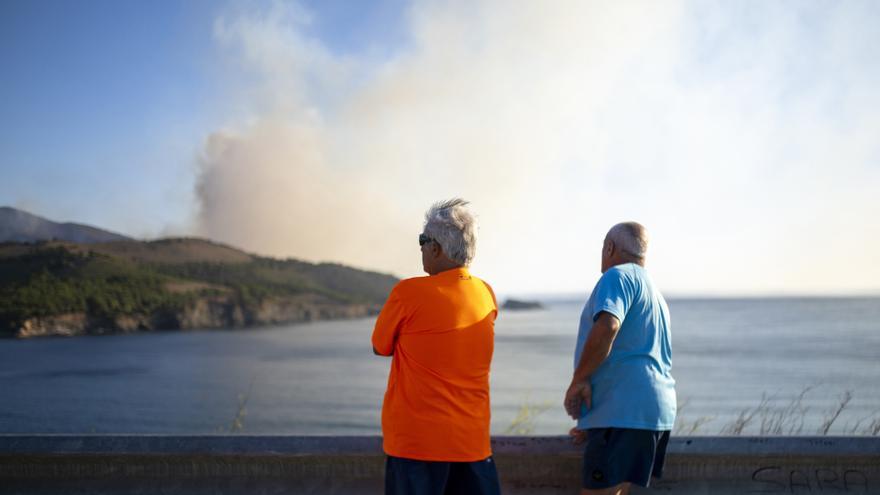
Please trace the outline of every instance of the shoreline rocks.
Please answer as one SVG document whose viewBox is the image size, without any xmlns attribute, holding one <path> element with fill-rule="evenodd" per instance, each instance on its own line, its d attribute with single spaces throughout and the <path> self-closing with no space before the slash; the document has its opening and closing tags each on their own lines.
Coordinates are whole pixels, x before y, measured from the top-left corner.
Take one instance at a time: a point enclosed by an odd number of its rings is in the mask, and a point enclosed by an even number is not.
<svg viewBox="0 0 880 495">
<path fill-rule="evenodd" d="M 84 313 L 74 313 L 28 318 L 9 336 L 14 338 L 65 337 L 159 331 L 181 331 L 205 329 L 240 329 L 282 324 L 304 323 L 314 321 L 350 319 L 377 315 L 382 305 L 353 303 L 349 304 L 337 302 L 312 294 L 297 297 L 268 299 L 253 305 L 246 305 L 225 297 L 200 298 L 178 311 L 157 312 L 149 315 L 120 315 L 108 318 L 91 316 Z"/>
</svg>

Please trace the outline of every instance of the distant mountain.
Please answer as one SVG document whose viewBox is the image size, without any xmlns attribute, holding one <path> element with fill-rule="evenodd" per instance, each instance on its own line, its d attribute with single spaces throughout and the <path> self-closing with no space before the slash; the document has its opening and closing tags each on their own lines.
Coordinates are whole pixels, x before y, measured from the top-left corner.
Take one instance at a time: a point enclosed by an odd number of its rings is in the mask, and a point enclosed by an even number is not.
<svg viewBox="0 0 880 495">
<path fill-rule="evenodd" d="M 197 238 L 176 238 L 144 242 L 131 240 L 88 244 L 56 241 L 31 243 L 0 243 L 0 336 L 21 337 L 123 333 L 140 331 L 238 328 L 329 319 L 362 317 L 377 314 L 397 279 L 392 276 L 330 263 L 315 264 L 293 259 L 281 260 L 253 255 L 219 243 Z"/>
<path fill-rule="evenodd" d="M 0 207 L 0 242 L 32 242 L 56 240 L 80 243 L 93 243 L 132 240 L 128 237 L 101 229 L 85 225 L 73 223 L 58 223 L 21 210 L 9 207 Z"/>
</svg>

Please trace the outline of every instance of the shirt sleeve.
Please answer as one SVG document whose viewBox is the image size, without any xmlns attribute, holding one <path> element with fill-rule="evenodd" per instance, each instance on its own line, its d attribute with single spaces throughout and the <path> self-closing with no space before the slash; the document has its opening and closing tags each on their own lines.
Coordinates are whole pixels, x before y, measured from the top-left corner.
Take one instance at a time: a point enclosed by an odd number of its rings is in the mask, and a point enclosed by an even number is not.
<svg viewBox="0 0 880 495">
<path fill-rule="evenodd" d="M 392 354 L 395 342 L 406 315 L 405 309 L 400 297 L 398 286 L 394 286 L 377 318 L 372 337 L 372 346 L 379 353 L 387 356 Z"/>
<path fill-rule="evenodd" d="M 622 324 L 628 311 L 632 304 L 634 296 L 632 286 L 621 271 L 613 269 L 607 271 L 600 279 L 595 289 L 594 302 L 592 310 L 592 321 L 596 321 L 601 312 L 608 312 L 617 318 Z"/>
<path fill-rule="evenodd" d="M 493 303 L 496 316 L 497 317 L 498 308 L 496 296 L 493 289 L 492 288 L 487 282 L 481 280 L 481 281 L 488 291 L 491 296 Z"/>
</svg>

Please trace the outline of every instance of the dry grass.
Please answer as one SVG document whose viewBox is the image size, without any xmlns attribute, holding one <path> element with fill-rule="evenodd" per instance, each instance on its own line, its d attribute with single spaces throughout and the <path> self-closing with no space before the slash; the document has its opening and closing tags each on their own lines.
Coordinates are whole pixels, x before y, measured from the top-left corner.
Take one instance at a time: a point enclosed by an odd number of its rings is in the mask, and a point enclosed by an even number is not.
<svg viewBox="0 0 880 495">
<path fill-rule="evenodd" d="M 689 426 L 683 426 L 679 434 L 684 435 L 694 435 L 705 425 L 709 423 L 715 419 L 715 416 L 702 416 L 691 422 Z"/>
<path fill-rule="evenodd" d="M 809 408 L 803 404 L 805 396 L 817 387 L 809 385 L 782 407 L 776 405 L 777 397 L 764 394 L 757 406 L 741 410 L 735 419 L 724 425 L 719 433 L 723 435 L 742 435 L 751 430 L 760 435 L 798 435 L 803 433 Z M 822 419 L 816 433 L 820 435 L 830 435 L 834 426 L 838 423 L 845 410 L 850 406 L 854 396 L 850 389 L 839 395 L 837 404 L 823 413 Z M 880 409 L 851 424 L 841 427 L 842 434 L 876 436 L 880 435 Z M 684 420 L 676 424 L 676 432 L 683 435 L 693 434 L 711 419 L 700 418 L 690 423 Z M 683 405 L 688 405 L 686 400 Z"/>
<path fill-rule="evenodd" d="M 819 429 L 818 433 L 822 435 L 827 435 L 831 427 L 839 417 L 841 413 L 848 405 L 852 398 L 852 392 L 848 389 L 840 396 L 839 401 L 836 407 L 825 414 L 822 425 Z"/>
<path fill-rule="evenodd" d="M 532 404 L 527 396 L 520 408 L 516 416 L 503 434 L 528 435 L 534 433 L 538 416 L 550 408 L 551 404 L 547 402 L 539 404 Z"/>
<path fill-rule="evenodd" d="M 247 413 L 246 407 L 252 391 L 255 380 L 253 377 L 249 385 L 246 393 L 238 395 L 238 407 L 229 430 L 232 433 L 240 433 L 244 428 L 244 419 Z"/>
<path fill-rule="evenodd" d="M 690 399 L 686 398 L 677 405 L 676 421 L 672 432 L 677 435 L 694 435 L 704 426 L 714 420 L 717 416 L 701 416 L 690 422 L 684 419 L 683 411 L 690 405 Z"/>
<path fill-rule="evenodd" d="M 784 407 L 777 409 L 766 407 L 761 411 L 761 418 L 760 435 L 793 435 L 800 434 L 803 430 L 805 418 L 809 408 L 803 405 L 803 400 L 807 393 L 816 387 L 814 386 L 806 387 Z"/>
<path fill-rule="evenodd" d="M 754 419 L 759 413 L 767 410 L 770 399 L 764 394 L 758 406 L 754 408 L 747 408 L 739 412 L 738 417 L 733 421 L 724 426 L 721 431 L 721 434 L 734 435 L 741 435 L 746 428 Z"/>
<path fill-rule="evenodd" d="M 847 424 L 844 428 L 844 432 L 850 435 L 860 435 L 875 436 L 880 435 L 880 408 L 870 414 L 859 419 L 852 425 Z"/>
<path fill-rule="evenodd" d="M 863 432 L 863 434 L 867 435 L 876 436 L 880 435 L 880 412 L 878 412 L 876 417 L 874 417 L 870 424 L 867 426 Z"/>
</svg>

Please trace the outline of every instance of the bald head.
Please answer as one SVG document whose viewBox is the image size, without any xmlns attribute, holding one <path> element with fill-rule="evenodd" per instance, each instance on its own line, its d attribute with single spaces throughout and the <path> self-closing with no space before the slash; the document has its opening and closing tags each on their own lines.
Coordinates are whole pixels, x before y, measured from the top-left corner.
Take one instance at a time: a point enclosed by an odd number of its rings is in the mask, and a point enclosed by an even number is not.
<svg viewBox="0 0 880 495">
<path fill-rule="evenodd" d="M 615 265 L 626 263 L 635 263 L 644 266 L 648 244 L 648 236 L 646 228 L 637 222 L 623 222 L 615 225 L 610 229 L 606 236 L 603 248 L 602 263 L 602 272 Z"/>
</svg>

